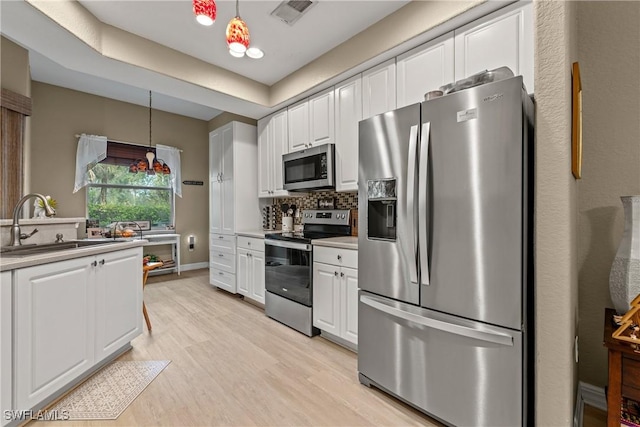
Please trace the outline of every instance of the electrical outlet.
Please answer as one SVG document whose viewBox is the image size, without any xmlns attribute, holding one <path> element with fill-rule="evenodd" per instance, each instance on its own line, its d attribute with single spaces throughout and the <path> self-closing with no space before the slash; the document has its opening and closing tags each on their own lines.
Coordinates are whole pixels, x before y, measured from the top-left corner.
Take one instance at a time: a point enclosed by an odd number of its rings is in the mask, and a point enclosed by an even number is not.
<svg viewBox="0 0 640 427">
<path fill-rule="evenodd" d="M 195 247 L 195 236 L 191 235 L 189 236 L 188 237 L 188 245 L 189 251 L 193 251 Z"/>
</svg>

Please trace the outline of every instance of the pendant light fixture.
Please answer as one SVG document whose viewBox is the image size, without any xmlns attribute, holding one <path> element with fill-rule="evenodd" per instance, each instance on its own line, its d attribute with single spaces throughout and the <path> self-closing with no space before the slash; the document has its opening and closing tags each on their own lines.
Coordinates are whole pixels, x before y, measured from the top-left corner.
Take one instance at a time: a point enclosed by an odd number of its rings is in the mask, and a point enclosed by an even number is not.
<svg viewBox="0 0 640 427">
<path fill-rule="evenodd" d="M 216 4 L 214 0 L 193 0 L 193 11 L 196 17 L 197 22 L 201 24 L 201 25 L 210 26 L 215 22 L 217 11 Z"/>
<path fill-rule="evenodd" d="M 170 174 L 171 170 L 169 166 L 160 159 L 156 159 L 155 153 L 152 148 L 152 92 L 149 90 L 149 146 L 145 155 L 146 159 L 136 159 L 129 167 L 129 172 L 133 173 L 142 172 L 153 176 L 155 173 L 164 174 Z"/>
<path fill-rule="evenodd" d="M 233 56 L 242 58 L 247 50 L 250 42 L 249 30 L 246 23 L 240 18 L 239 9 L 239 0 L 236 0 L 236 16 L 229 21 L 226 30 L 226 39 L 229 49 L 229 53 Z"/>
<path fill-rule="evenodd" d="M 151 147 L 152 147 L 152 93 L 150 89 L 149 94 L 149 147 L 145 156 L 148 160 L 148 165 L 147 174 L 155 174 L 153 167 L 153 162 L 155 155 Z"/>
</svg>

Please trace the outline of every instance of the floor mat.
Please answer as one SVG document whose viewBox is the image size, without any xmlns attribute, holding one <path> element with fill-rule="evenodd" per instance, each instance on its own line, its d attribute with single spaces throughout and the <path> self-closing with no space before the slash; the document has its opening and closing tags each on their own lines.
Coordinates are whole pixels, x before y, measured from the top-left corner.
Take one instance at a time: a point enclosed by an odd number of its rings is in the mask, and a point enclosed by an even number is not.
<svg viewBox="0 0 640 427">
<path fill-rule="evenodd" d="M 171 361 L 115 361 L 95 374 L 47 410 L 56 412 L 68 414 L 70 420 L 110 419 L 116 419 L 155 378 L 156 378 Z"/>
</svg>

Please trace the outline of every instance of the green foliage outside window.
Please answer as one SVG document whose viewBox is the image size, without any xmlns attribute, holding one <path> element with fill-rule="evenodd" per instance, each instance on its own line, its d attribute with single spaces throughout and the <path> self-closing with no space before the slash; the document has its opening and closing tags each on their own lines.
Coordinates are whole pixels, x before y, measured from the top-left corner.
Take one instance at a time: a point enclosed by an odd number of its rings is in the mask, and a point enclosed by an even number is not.
<svg viewBox="0 0 640 427">
<path fill-rule="evenodd" d="M 93 168 L 87 193 L 88 217 L 99 220 L 100 227 L 105 227 L 116 221 L 134 221 L 138 220 L 151 221 L 152 227 L 163 227 L 173 223 L 172 217 L 173 196 L 169 175 L 147 175 L 143 173 L 130 173 L 127 166 L 99 164 Z"/>
</svg>

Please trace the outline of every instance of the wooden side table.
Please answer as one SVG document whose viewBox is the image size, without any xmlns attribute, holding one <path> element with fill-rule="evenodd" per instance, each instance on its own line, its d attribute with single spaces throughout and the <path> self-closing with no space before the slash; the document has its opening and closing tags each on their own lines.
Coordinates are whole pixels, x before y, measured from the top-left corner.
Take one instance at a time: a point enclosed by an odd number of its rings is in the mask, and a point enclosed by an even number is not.
<svg viewBox="0 0 640 427">
<path fill-rule="evenodd" d="M 162 266 L 164 264 L 161 262 L 150 262 L 143 266 L 143 290 L 145 286 L 147 281 L 149 271 L 150 271 Z M 151 332 L 152 328 L 150 321 L 143 298 L 143 313 L 146 323 L 148 331 Z"/>
<path fill-rule="evenodd" d="M 612 334 L 617 327 L 613 322 L 612 317 L 615 313 L 614 309 L 609 308 L 605 309 L 604 324 L 604 345 L 608 350 L 608 373 L 607 412 L 607 427 L 619 427 L 621 423 L 621 408 L 622 396 L 636 401 L 640 401 L 640 352 L 636 351 L 627 344 L 619 341 L 613 338 Z"/>
</svg>

